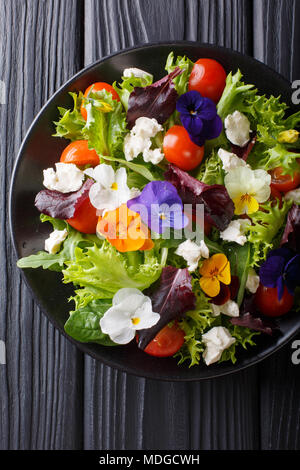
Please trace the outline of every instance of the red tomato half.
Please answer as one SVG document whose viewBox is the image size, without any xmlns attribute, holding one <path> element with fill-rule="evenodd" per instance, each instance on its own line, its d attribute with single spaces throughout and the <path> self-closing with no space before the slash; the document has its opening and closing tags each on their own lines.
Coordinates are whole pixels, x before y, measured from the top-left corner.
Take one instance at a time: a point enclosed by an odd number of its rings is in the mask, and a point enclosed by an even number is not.
<svg viewBox="0 0 300 470">
<path fill-rule="evenodd" d="M 66 220 L 70 225 L 77 230 L 83 233 L 90 234 L 96 234 L 96 228 L 98 220 L 98 216 L 96 214 L 97 209 L 93 206 L 88 198 L 83 201 L 83 202 L 75 212 L 75 215 L 71 218 Z"/>
<path fill-rule="evenodd" d="M 179 125 L 175 125 L 169 129 L 165 135 L 163 142 L 163 150 L 166 158 L 169 162 L 174 164 L 181 169 L 186 171 L 191 170 L 197 167 L 201 162 L 203 158 L 204 154 L 204 146 L 200 147 L 193 143 L 190 138 L 188 133 L 184 127 Z"/>
<path fill-rule="evenodd" d="M 97 154 L 95 150 L 90 150 L 88 147 L 88 140 L 79 140 L 71 143 L 66 147 L 62 153 L 60 158 L 60 162 L 67 163 L 72 163 L 79 166 L 90 165 L 93 167 L 97 166 L 100 162 L 99 156 Z"/>
<path fill-rule="evenodd" d="M 282 175 L 283 171 L 282 167 L 277 167 L 270 172 L 272 180 L 272 186 L 279 191 L 285 193 L 293 189 L 297 188 L 300 184 L 300 172 L 295 172 L 293 176 L 293 178 L 291 175 L 287 174 L 283 174 Z"/>
<path fill-rule="evenodd" d="M 107 83 L 103 82 L 97 82 L 91 85 L 85 90 L 84 97 L 87 97 L 93 86 L 93 92 L 95 92 L 100 91 L 104 89 L 112 94 L 112 98 L 115 100 L 120 101 L 120 99 L 117 93 L 111 85 Z M 81 114 L 86 121 L 87 117 L 87 112 L 84 106 L 82 104 L 81 109 Z"/>
<path fill-rule="evenodd" d="M 262 314 L 267 315 L 265 316 L 275 317 L 283 315 L 289 312 L 293 306 L 294 298 L 288 291 L 286 287 L 284 289 L 283 295 L 280 301 L 278 299 L 278 295 L 277 288 L 272 288 L 266 287 L 260 284 L 256 292 L 255 297 L 255 301 L 256 305 Z"/>
<path fill-rule="evenodd" d="M 147 346 L 144 350 L 147 354 L 158 357 L 166 357 L 173 356 L 182 346 L 184 342 L 184 338 L 185 334 L 179 327 L 175 322 L 172 326 L 173 327 L 165 326 L 155 337 Z"/>
<path fill-rule="evenodd" d="M 216 104 L 218 102 L 222 94 L 225 87 L 226 79 L 226 73 L 224 69 L 218 61 L 212 59 L 204 58 L 198 60 L 194 65 L 190 76 L 189 83 L 189 90 L 194 90 L 199 91 L 202 96 L 212 99 Z"/>
</svg>

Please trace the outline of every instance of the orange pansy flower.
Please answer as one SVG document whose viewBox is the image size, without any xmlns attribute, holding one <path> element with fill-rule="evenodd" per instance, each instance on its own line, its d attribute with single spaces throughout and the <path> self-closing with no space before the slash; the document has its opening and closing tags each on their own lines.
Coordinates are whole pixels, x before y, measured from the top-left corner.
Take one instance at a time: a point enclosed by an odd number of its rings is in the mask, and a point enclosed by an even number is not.
<svg viewBox="0 0 300 470">
<path fill-rule="evenodd" d="M 220 282 L 229 285 L 231 281 L 230 264 L 226 256 L 220 253 L 221 254 L 216 254 L 204 261 L 199 271 L 202 277 L 200 279 L 200 285 L 202 289 L 208 296 L 213 297 L 217 296 L 220 291 Z"/>
<path fill-rule="evenodd" d="M 106 212 L 103 217 L 99 217 L 97 227 L 97 232 L 104 236 L 118 251 L 123 252 L 142 250 L 149 250 L 153 248 L 154 244 L 149 235 L 149 230 L 142 222 L 139 214 L 130 210 L 125 203 L 115 210 Z"/>
</svg>

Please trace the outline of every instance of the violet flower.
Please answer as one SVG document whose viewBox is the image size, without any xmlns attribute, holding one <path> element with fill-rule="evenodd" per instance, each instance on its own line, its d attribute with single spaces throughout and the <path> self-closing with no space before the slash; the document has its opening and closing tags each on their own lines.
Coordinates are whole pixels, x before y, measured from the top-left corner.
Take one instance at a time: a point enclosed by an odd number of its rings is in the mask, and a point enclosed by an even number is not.
<svg viewBox="0 0 300 470">
<path fill-rule="evenodd" d="M 143 222 L 151 228 L 154 232 L 161 234 L 168 228 L 172 228 L 179 230 L 185 227 L 188 223 L 188 218 L 184 215 L 182 202 L 175 187 L 170 183 L 166 181 L 154 181 L 147 184 L 139 196 L 128 201 L 127 204 L 128 208 L 140 214 Z"/>
<path fill-rule="evenodd" d="M 281 300 L 284 291 L 284 287 L 286 286 L 290 294 L 294 295 L 295 288 L 300 285 L 300 255 L 294 252 L 287 247 L 284 247 L 270 251 L 266 260 L 262 265 L 259 272 L 260 280 L 263 286 L 273 288 L 277 287 L 278 293 L 278 299 Z"/>
<path fill-rule="evenodd" d="M 177 101 L 176 106 L 177 111 L 180 113 L 180 118 L 183 125 L 189 134 L 190 138 L 195 144 L 200 146 L 204 145 L 205 140 L 213 139 L 219 136 L 222 130 L 222 119 L 217 114 L 216 104 L 210 99 L 202 96 L 198 91 L 192 90 L 181 95 Z"/>
</svg>

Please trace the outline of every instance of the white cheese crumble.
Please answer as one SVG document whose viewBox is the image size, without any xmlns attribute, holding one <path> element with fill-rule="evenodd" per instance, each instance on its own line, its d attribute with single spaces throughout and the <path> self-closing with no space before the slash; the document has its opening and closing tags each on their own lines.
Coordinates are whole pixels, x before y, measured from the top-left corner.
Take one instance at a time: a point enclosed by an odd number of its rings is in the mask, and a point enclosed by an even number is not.
<svg viewBox="0 0 300 470">
<path fill-rule="evenodd" d="M 235 301 L 231 300 L 228 300 L 227 302 L 222 305 L 216 305 L 212 303 L 212 307 L 213 313 L 212 311 L 212 316 L 215 317 L 219 316 L 221 313 L 231 317 L 238 317 L 239 315 L 239 309 L 238 305 Z"/>
<path fill-rule="evenodd" d="M 56 254 L 60 249 L 61 244 L 66 238 L 68 234 L 68 233 L 66 229 L 62 230 L 55 230 L 50 234 L 49 238 L 45 240 L 45 251 L 46 251 L 51 254 Z"/>
<path fill-rule="evenodd" d="M 188 270 L 191 272 L 195 271 L 198 266 L 199 261 L 201 257 L 205 258 L 209 258 L 209 250 L 204 241 L 202 240 L 200 241 L 200 245 L 198 245 L 194 242 L 189 239 L 187 239 L 178 246 L 175 252 L 178 255 L 184 258 L 188 265 Z"/>
<path fill-rule="evenodd" d="M 287 192 L 285 195 L 285 200 L 291 200 L 295 203 L 298 204 L 300 204 L 300 188 L 298 188 Z"/>
<path fill-rule="evenodd" d="M 153 79 L 153 75 L 141 69 L 132 67 L 133 68 L 128 68 L 124 69 L 123 73 L 123 77 L 128 78 L 132 77 L 141 78 L 148 76 L 152 79 Z"/>
<path fill-rule="evenodd" d="M 250 123 L 247 117 L 242 113 L 238 111 L 234 111 L 234 113 L 230 114 L 226 117 L 224 121 L 225 131 L 227 137 L 230 142 L 241 147 L 243 147 L 249 142 L 250 138 Z"/>
<path fill-rule="evenodd" d="M 247 241 L 247 237 L 245 236 L 246 228 L 249 224 L 249 221 L 246 219 L 238 219 L 236 220 L 232 220 L 228 226 L 224 231 L 220 232 L 220 236 L 224 241 L 233 242 L 243 246 L 246 242 Z"/>
<path fill-rule="evenodd" d="M 151 138 L 155 137 L 157 133 L 163 130 L 163 127 L 153 118 L 141 117 L 136 120 L 135 125 L 131 130 L 130 134 L 127 134 L 124 140 L 124 151 L 125 157 L 127 161 L 131 161 L 137 157 L 138 155 L 142 153 L 145 162 L 150 162 L 154 164 L 158 164 L 164 157 L 164 155 L 159 148 L 155 149 L 151 149 L 152 141 L 151 143 Z"/>
<path fill-rule="evenodd" d="M 246 287 L 252 294 L 256 293 L 257 290 L 259 286 L 260 280 L 259 276 L 258 276 L 253 268 L 250 268 L 249 270 L 247 279 L 246 283 Z"/>
<path fill-rule="evenodd" d="M 245 166 L 249 166 L 244 160 L 233 153 L 220 148 L 218 151 L 218 155 L 222 162 L 223 168 L 225 172 L 228 172 L 238 167 Z"/>
<path fill-rule="evenodd" d="M 64 193 L 73 192 L 78 190 L 81 188 L 84 178 L 84 173 L 80 170 L 79 170 L 75 164 L 56 163 L 56 172 L 53 168 L 49 168 L 43 171 L 44 181 L 43 179 L 43 184 L 47 189 L 52 190 L 58 191 Z"/>
<path fill-rule="evenodd" d="M 236 339 L 231 336 L 227 328 L 220 326 L 211 328 L 207 333 L 202 335 L 202 340 L 206 347 L 205 351 L 203 353 L 203 358 L 206 364 L 209 365 L 216 362 L 221 358 L 223 351 L 231 346 L 236 340 Z"/>
</svg>

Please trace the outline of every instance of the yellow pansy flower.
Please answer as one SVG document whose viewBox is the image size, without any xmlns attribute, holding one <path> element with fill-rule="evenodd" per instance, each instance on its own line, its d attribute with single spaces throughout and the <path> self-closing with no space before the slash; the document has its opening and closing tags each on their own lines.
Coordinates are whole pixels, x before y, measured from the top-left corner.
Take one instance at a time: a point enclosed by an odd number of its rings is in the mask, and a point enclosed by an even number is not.
<svg viewBox="0 0 300 470">
<path fill-rule="evenodd" d="M 225 255 L 220 253 L 214 255 L 207 260 L 204 261 L 199 271 L 202 277 L 200 279 L 200 286 L 205 293 L 210 297 L 214 297 L 218 295 L 220 291 L 220 282 L 229 285 L 231 281 L 230 263 Z"/>
<path fill-rule="evenodd" d="M 299 132 L 294 129 L 291 129 L 287 130 L 280 132 L 277 139 L 279 143 L 293 143 L 297 142 L 299 136 Z"/>
<path fill-rule="evenodd" d="M 233 201 L 235 206 L 235 214 L 240 215 L 245 213 L 250 214 L 255 212 L 259 209 L 259 204 L 268 200 L 270 196 L 271 190 L 270 191 L 271 176 L 264 170 L 259 169 L 257 170 L 253 170 L 248 166 L 244 166 L 242 167 L 238 167 L 231 170 L 225 175 L 224 183 L 229 195 Z"/>
</svg>

